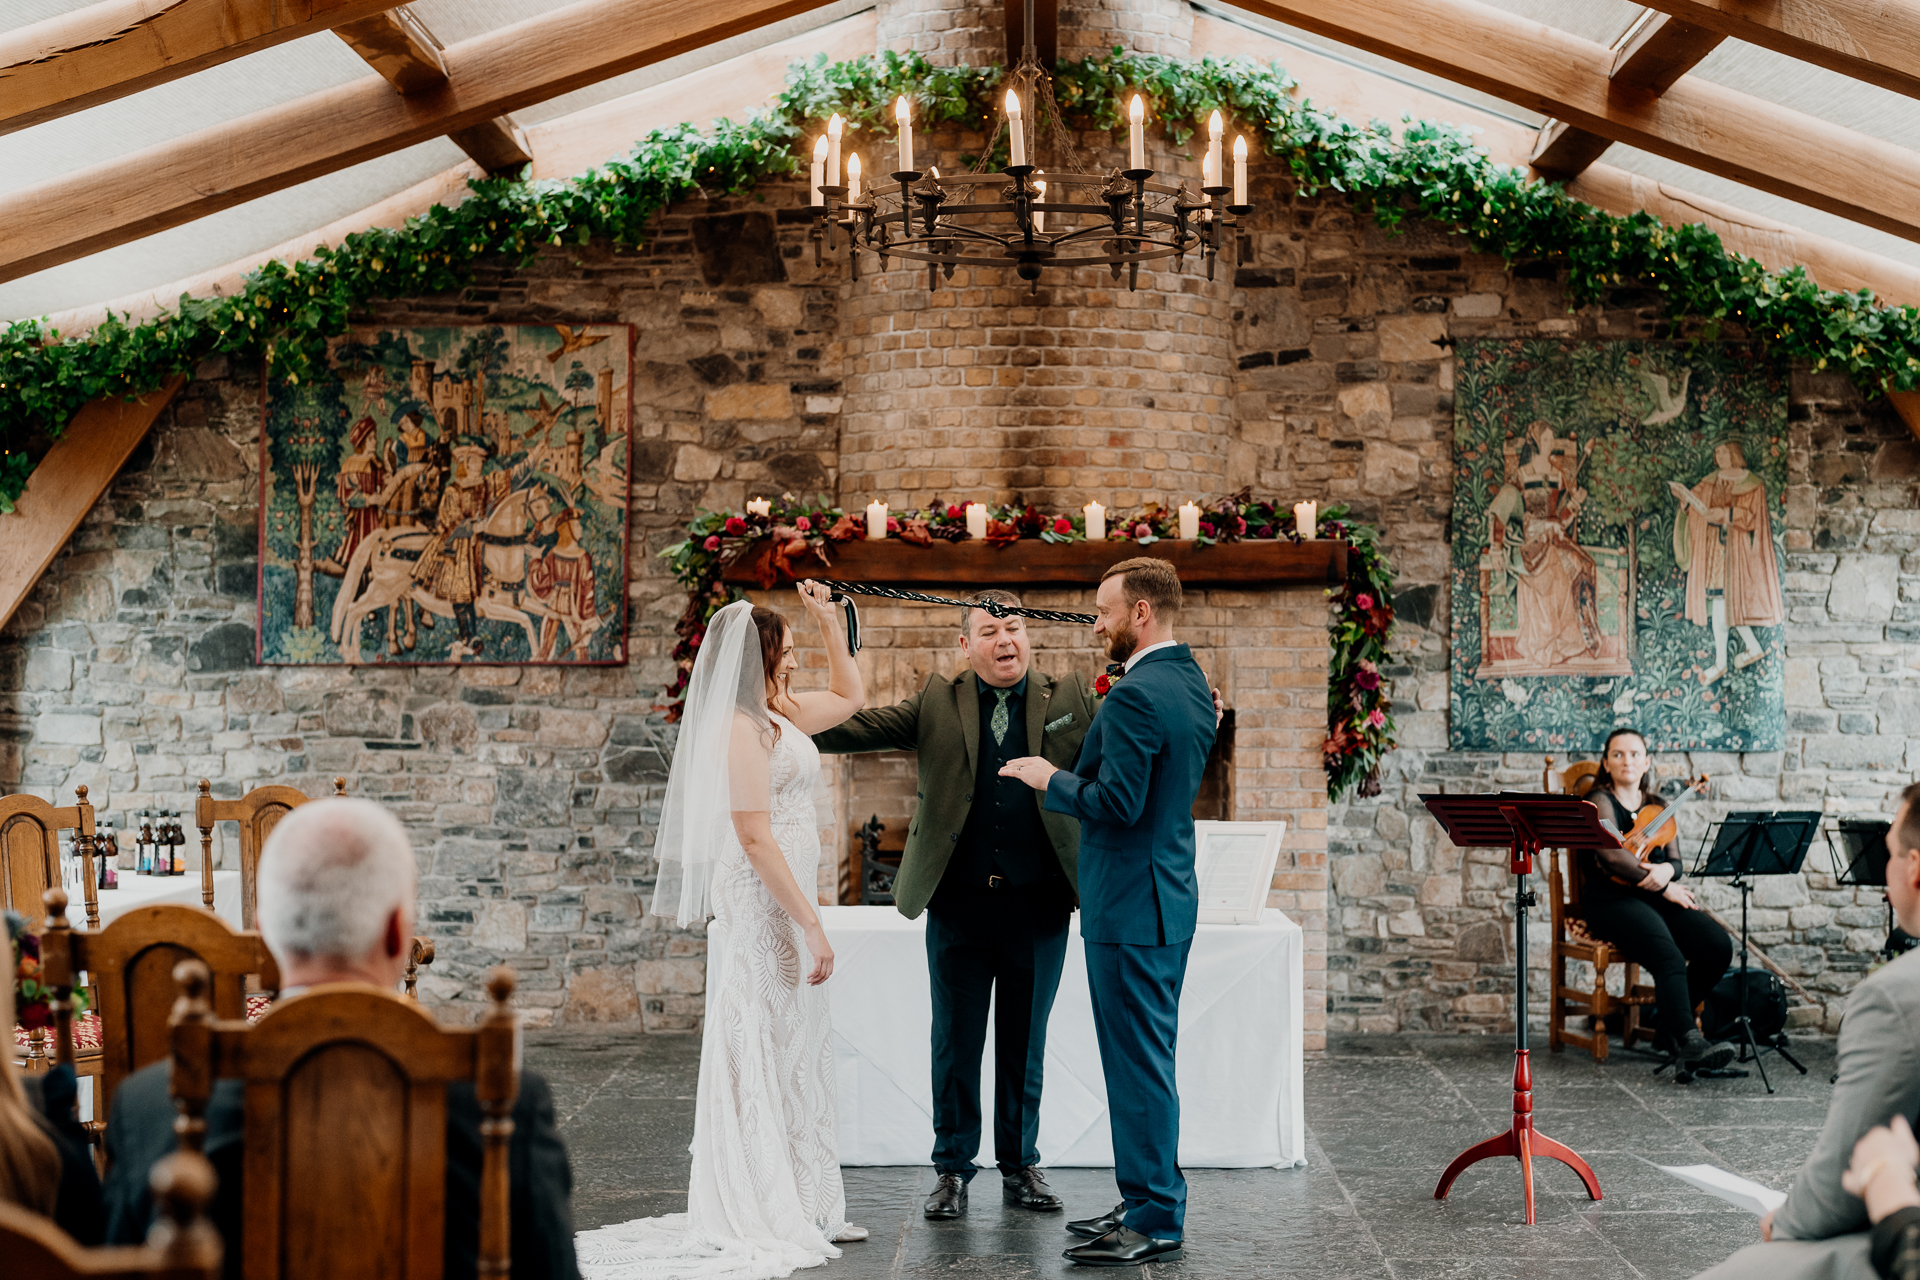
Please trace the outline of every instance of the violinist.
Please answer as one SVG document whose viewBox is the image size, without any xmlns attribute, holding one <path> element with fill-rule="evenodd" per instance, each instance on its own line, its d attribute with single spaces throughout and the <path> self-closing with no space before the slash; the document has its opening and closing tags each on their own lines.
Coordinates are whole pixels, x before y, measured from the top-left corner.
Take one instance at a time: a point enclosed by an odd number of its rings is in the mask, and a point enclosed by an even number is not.
<svg viewBox="0 0 1920 1280">
<path fill-rule="evenodd" d="M 1728 1042 L 1709 1042 L 1696 1024 L 1693 1009 L 1709 994 L 1730 965 L 1733 943 L 1724 929 L 1699 907 L 1691 891 L 1676 882 L 1682 866 L 1669 822 L 1665 847 L 1651 847 L 1645 861 L 1629 848 L 1578 850 L 1581 913 L 1592 934 L 1612 944 L 1625 958 L 1644 967 L 1652 976 L 1659 1006 L 1654 1048 L 1675 1054 L 1688 1071 L 1725 1067 L 1737 1052 Z M 1587 797 L 1620 832 L 1630 832 L 1640 814 L 1665 807 L 1656 793 L 1645 740 L 1636 730 L 1621 728 L 1609 734 L 1594 787 Z"/>
</svg>

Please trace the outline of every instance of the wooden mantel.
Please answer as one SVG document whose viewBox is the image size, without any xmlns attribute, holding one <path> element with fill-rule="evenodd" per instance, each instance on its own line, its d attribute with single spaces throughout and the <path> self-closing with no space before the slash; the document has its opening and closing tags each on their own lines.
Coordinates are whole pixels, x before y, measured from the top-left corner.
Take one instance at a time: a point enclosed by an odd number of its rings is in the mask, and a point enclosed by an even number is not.
<svg viewBox="0 0 1920 1280">
<path fill-rule="evenodd" d="M 1303 542 L 1258 540 L 1209 546 L 1186 540 L 1160 540 L 1145 546 L 1132 541 L 1050 543 L 1030 538 L 998 548 L 976 540 L 919 547 L 896 539 L 833 543 L 831 567 L 812 557 L 806 563 L 826 579 L 850 583 L 939 586 L 955 592 L 976 586 L 1089 587 L 1097 585 L 1106 569 L 1127 557 L 1148 556 L 1172 562 L 1186 586 L 1247 588 L 1295 585 L 1325 586 L 1346 581 L 1348 542 L 1333 540 Z M 723 570 L 723 580 L 738 585 L 759 584 L 774 546 L 764 540 Z"/>
</svg>

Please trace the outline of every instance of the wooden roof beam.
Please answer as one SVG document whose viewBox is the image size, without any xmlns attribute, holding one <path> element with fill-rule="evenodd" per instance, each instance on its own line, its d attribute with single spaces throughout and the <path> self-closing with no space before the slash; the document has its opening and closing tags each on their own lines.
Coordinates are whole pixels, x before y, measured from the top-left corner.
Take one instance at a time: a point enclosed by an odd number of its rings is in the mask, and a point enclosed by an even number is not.
<svg viewBox="0 0 1920 1280">
<path fill-rule="evenodd" d="M 1920 9 L 1909 3 L 1888 3 L 1882 0 L 1640 0 L 1647 6 L 1689 23 L 1911 97 L 1920 98 Z"/>
<path fill-rule="evenodd" d="M 1719 33 L 1683 22 L 1669 15 L 1646 12 L 1617 46 L 1609 79 L 1615 93 L 1663 94 L 1726 39 Z M 1610 138 L 1552 120 L 1542 130 L 1532 158 L 1533 167 L 1552 178 L 1572 178 L 1596 162 L 1612 143 Z"/>
<path fill-rule="evenodd" d="M 390 6 L 392 0 L 100 0 L 81 9 L 0 34 L 0 134 L 5 134 L 159 85 L 241 56 L 372 15 Z"/>
<path fill-rule="evenodd" d="M 1566 32 L 1472 0 L 1235 0 L 1238 7 L 1472 87 L 1590 132 L 1910 240 L 1920 241 L 1920 153 L 1695 77 L 1683 77 L 1663 95 L 1619 94 L 1611 86 L 1612 50 Z"/>
<path fill-rule="evenodd" d="M 425 93 L 444 87 L 449 79 L 440 41 L 410 9 L 401 6 L 335 29 L 335 33 L 403 95 Z M 508 115 L 450 132 L 449 138 L 490 174 L 516 171 L 533 162 L 526 135 Z"/>
</svg>

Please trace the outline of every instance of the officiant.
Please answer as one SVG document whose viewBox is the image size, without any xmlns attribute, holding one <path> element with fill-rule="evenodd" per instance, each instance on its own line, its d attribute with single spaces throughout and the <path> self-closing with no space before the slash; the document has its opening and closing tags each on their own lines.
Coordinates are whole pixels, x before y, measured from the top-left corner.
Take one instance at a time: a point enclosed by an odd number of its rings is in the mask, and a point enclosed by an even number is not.
<svg viewBox="0 0 1920 1280">
<path fill-rule="evenodd" d="M 1077 673 L 1060 679 L 1032 669 L 1025 619 L 963 608 L 959 645 L 968 667 L 956 676 L 933 675 L 920 692 L 893 706 L 865 710 L 813 740 L 827 754 L 909 749 L 918 753 L 917 812 L 911 822 L 894 891 L 899 911 L 911 919 L 927 912 L 926 938 L 932 1005 L 933 1162 L 938 1180 L 923 1209 L 929 1219 L 962 1217 L 981 1139 L 980 1077 L 990 1002 L 994 1010 L 996 1065 L 994 1148 L 1006 1203 L 1039 1212 L 1063 1207 L 1036 1166 L 1046 1028 L 1064 964 L 1070 917 L 1075 907 L 1079 822 L 1042 810 L 1040 794 L 999 772 L 1005 762 L 1036 754 L 1062 767 L 1072 764 L 1097 708 L 1090 678 Z M 1019 606 L 1017 595 L 989 589 L 975 598 Z"/>
</svg>

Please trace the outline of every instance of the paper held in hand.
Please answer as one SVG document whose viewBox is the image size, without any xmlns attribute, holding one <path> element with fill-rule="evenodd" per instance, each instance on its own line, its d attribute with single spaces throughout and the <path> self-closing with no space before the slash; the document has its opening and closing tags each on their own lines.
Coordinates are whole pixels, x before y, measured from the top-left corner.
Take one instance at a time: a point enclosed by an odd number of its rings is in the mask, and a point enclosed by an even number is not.
<svg viewBox="0 0 1920 1280">
<path fill-rule="evenodd" d="M 1200 821 L 1195 821 L 1196 871 L 1199 893 L 1198 922 L 1204 924 L 1257 924 L 1265 907 L 1286 825 L 1285 821 L 1253 822 Z"/>
<path fill-rule="evenodd" d="M 1785 1194 L 1712 1165 L 1687 1166 L 1656 1166 L 1665 1172 L 1759 1217 L 1776 1210 L 1787 1198 Z"/>
</svg>

